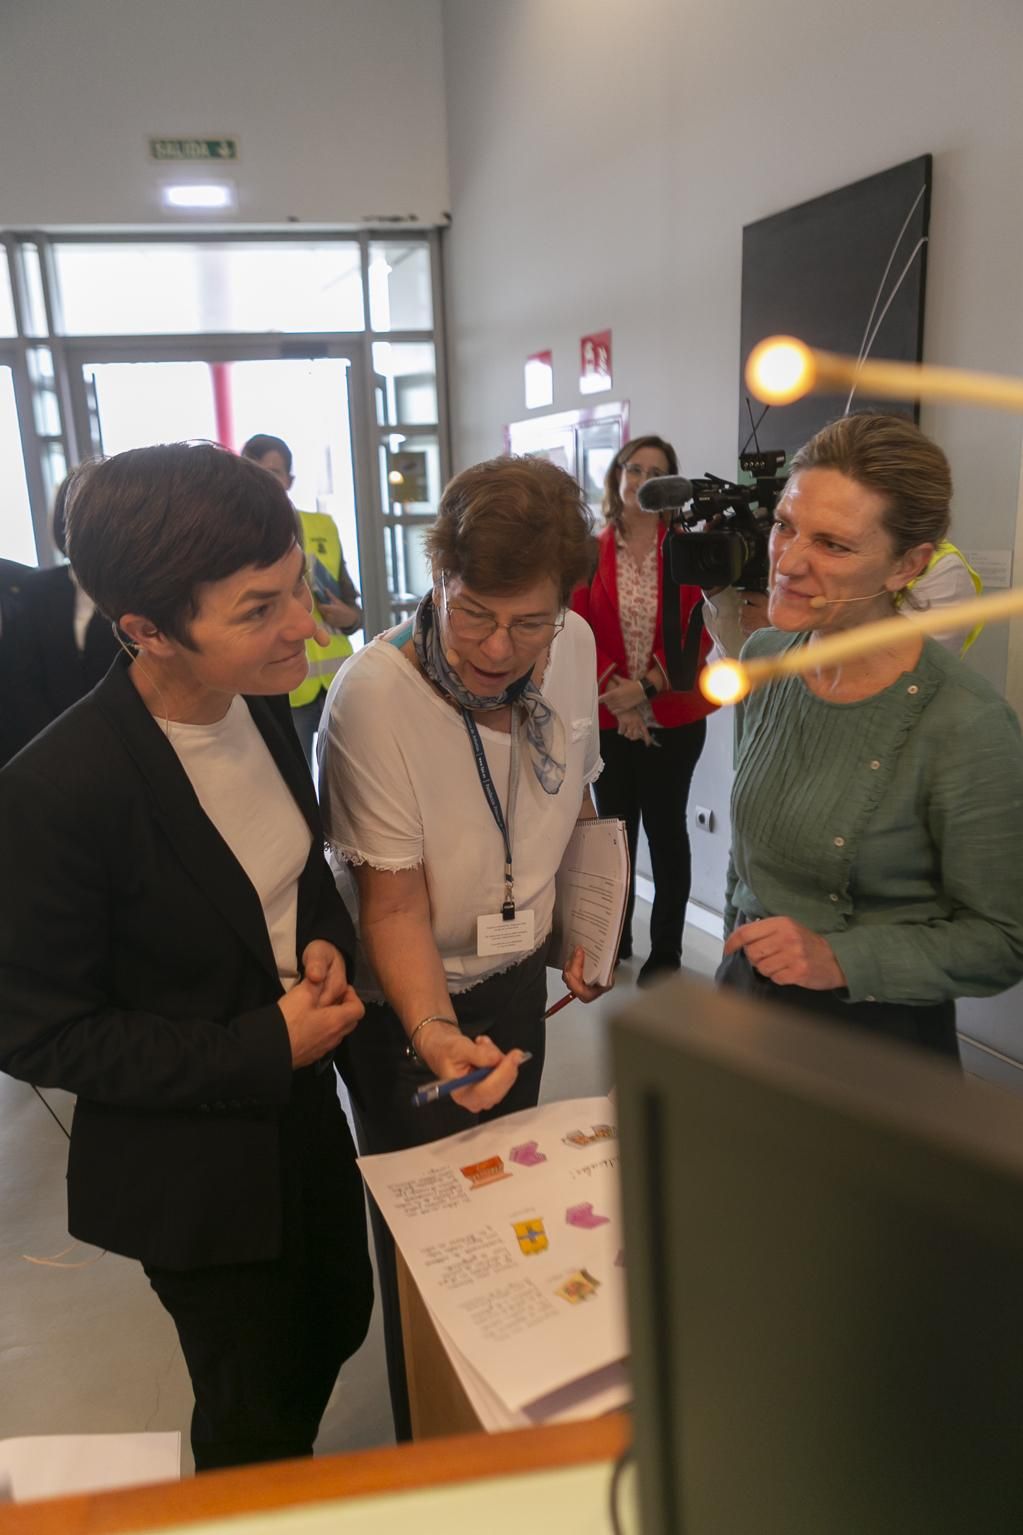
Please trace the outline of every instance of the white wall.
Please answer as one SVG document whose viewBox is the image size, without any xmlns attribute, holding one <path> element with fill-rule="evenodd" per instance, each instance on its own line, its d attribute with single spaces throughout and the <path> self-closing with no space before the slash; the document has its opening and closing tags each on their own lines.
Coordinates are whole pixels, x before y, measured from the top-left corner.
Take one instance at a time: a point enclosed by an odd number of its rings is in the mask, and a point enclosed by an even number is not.
<svg viewBox="0 0 1023 1535">
<path fill-rule="evenodd" d="M 440 224 L 448 207 L 440 0 L 163 0 L 0 0 L 0 227 L 175 223 L 159 210 L 161 180 L 186 178 L 148 159 L 148 137 L 232 135 L 241 139 L 241 159 L 224 171 L 237 183 L 239 223 L 355 223 L 377 215 L 412 214 L 420 223 Z"/>
<path fill-rule="evenodd" d="M 443 0 L 453 226 L 446 242 L 456 467 L 500 449 L 502 422 L 523 417 L 522 364 L 529 351 L 554 348 L 556 410 L 583 404 L 575 383 L 579 335 L 609 325 L 614 331 L 614 396 L 631 399 L 634 431 L 662 431 L 676 443 L 685 472 L 734 471 L 742 224 L 929 151 L 935 158 L 925 346 L 927 359 L 1009 372 L 1023 371 L 1023 100 L 1017 84 L 1023 49 L 1023 9 L 1016 0 L 859 0 L 777 0 L 767 9 L 737 0 L 635 0 L 629 10 L 598 0 Z M 1015 533 L 1021 434 L 1017 417 L 961 409 L 929 409 L 922 421 L 948 451 L 957 483 L 956 532 L 971 547 L 1011 548 Z M 730 723 L 719 715 L 697 774 L 691 800 L 714 807 L 719 830 L 694 836 L 694 896 L 720 910 L 728 834 Z M 973 654 L 979 667 L 1002 687 L 1006 673 L 1007 629 L 984 634 Z"/>
</svg>

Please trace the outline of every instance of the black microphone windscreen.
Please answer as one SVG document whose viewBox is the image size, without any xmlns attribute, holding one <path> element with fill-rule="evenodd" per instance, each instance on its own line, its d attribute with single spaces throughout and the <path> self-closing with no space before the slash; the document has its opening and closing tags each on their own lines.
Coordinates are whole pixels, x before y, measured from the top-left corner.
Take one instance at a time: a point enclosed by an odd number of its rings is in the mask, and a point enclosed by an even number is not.
<svg viewBox="0 0 1023 1535">
<path fill-rule="evenodd" d="M 681 476 L 660 476 L 645 482 L 638 492 L 638 500 L 643 509 L 650 512 L 679 509 L 691 500 L 693 493 L 692 482 Z"/>
</svg>

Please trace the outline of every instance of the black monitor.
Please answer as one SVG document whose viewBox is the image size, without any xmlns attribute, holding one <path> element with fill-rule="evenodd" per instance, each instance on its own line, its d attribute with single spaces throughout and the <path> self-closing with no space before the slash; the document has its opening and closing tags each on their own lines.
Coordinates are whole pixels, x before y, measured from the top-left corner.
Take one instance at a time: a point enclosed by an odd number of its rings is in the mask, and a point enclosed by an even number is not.
<svg viewBox="0 0 1023 1535">
<path fill-rule="evenodd" d="M 615 1021 L 613 1039 L 620 1128 L 637 1444 L 644 1535 L 1019 1535 L 1023 1530 L 1023 1100 L 963 1077 L 940 1059 L 824 1021 L 817 1023 L 694 981 L 681 980 L 645 995 Z"/>
</svg>

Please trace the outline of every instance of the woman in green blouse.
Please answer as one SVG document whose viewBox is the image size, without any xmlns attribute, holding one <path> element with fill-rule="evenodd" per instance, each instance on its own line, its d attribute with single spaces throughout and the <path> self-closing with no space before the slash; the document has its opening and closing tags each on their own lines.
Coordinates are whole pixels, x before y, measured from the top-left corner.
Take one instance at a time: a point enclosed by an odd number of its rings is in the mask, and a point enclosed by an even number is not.
<svg viewBox="0 0 1023 1535">
<path fill-rule="evenodd" d="M 994 689 L 956 656 L 907 628 L 907 635 L 881 652 L 765 687 L 740 706 L 725 919 L 727 939 L 718 981 L 957 1057 L 954 997 L 995 994 L 1023 979 L 1023 745 L 1016 715 Z M 905 418 L 865 413 L 844 418 L 823 429 L 795 456 L 771 537 L 770 624 L 747 642 L 744 656 L 771 655 L 892 614 L 897 596 L 921 572 L 948 528 L 952 478 L 942 451 Z"/>
</svg>

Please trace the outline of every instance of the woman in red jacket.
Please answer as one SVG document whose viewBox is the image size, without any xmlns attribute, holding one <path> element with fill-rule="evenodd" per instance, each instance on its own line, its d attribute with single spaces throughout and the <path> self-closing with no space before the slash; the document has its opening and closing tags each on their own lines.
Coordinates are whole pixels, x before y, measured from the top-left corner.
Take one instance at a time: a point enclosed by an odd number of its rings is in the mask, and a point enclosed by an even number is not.
<svg viewBox="0 0 1023 1535">
<path fill-rule="evenodd" d="M 711 708 L 695 686 L 695 674 L 688 691 L 673 691 L 668 674 L 679 677 L 690 621 L 702 624 L 702 593 L 697 586 L 668 587 L 668 600 L 679 604 L 679 626 L 668 625 L 673 656 L 665 652 L 663 547 L 666 529 L 659 516 L 642 510 L 637 493 L 647 479 L 679 472 L 676 454 L 670 443 L 652 434 L 627 442 L 612 461 L 605 479 L 604 513 L 607 524 L 599 539 L 599 564 L 590 585 L 577 588 L 571 604 L 589 622 L 596 639 L 603 772 L 594 785 L 599 815 L 621 817 L 627 824 L 633 870 L 641 816 L 649 845 L 655 890 L 651 921 L 651 951 L 638 976 L 640 986 L 680 967 L 683 927 L 692 877 L 686 813 L 690 780 L 706 739 L 706 717 Z M 620 955 L 631 956 L 634 875 Z M 700 666 L 710 647 L 709 637 L 700 631 L 692 659 Z"/>
</svg>

